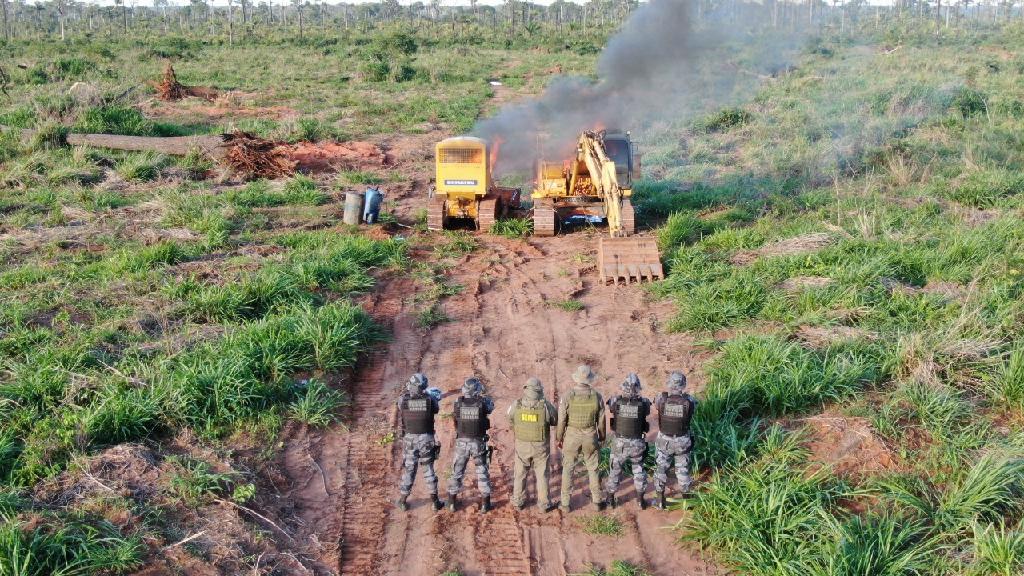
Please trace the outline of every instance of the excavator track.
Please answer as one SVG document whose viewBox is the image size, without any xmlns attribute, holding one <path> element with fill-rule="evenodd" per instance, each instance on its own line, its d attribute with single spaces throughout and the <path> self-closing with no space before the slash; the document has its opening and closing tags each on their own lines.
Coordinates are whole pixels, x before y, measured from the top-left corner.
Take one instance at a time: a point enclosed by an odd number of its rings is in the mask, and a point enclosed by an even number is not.
<svg viewBox="0 0 1024 576">
<path fill-rule="evenodd" d="M 429 230 L 440 231 L 444 229 L 445 217 L 445 199 L 440 197 L 432 197 L 428 203 L 427 212 L 427 226 Z"/>
<path fill-rule="evenodd" d="M 477 229 L 484 232 L 489 232 L 496 220 L 501 206 L 500 199 L 494 198 L 486 198 L 479 201 L 477 207 L 477 219 L 476 221 Z"/>
<path fill-rule="evenodd" d="M 623 284 L 638 283 L 663 279 L 664 275 L 656 240 L 650 237 L 637 237 L 609 238 L 600 238 L 598 254 L 598 265 L 602 283 L 618 285 L 621 279 Z"/>
<path fill-rule="evenodd" d="M 630 199 L 626 198 L 622 200 L 621 207 L 621 219 L 623 232 L 628 236 L 632 236 L 635 232 L 636 228 L 635 223 L 635 211 Z"/>
<path fill-rule="evenodd" d="M 534 228 L 534 236 L 554 236 L 556 232 L 556 213 L 553 202 L 548 199 L 540 199 L 535 202 L 533 214 Z"/>
</svg>

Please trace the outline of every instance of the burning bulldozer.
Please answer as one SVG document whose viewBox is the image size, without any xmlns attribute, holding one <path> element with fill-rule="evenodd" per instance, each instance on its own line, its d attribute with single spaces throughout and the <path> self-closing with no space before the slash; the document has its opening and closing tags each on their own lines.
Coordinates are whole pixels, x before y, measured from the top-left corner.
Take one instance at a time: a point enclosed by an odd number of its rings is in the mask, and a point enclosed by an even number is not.
<svg viewBox="0 0 1024 576">
<path fill-rule="evenodd" d="M 444 139 L 435 145 L 435 160 L 436 178 L 429 194 L 427 226 L 431 230 L 443 230 L 457 220 L 472 221 L 476 229 L 488 232 L 498 217 L 502 216 L 509 207 L 518 207 L 520 190 L 498 186 L 493 179 L 492 174 L 496 151 L 484 139 L 463 136 Z"/>
<path fill-rule="evenodd" d="M 640 158 L 629 135 L 587 131 L 580 135 L 575 156 L 568 160 L 539 160 L 535 187 L 532 193 L 534 232 L 535 236 L 555 236 L 560 223 L 577 219 L 607 221 L 609 236 L 599 240 L 599 274 L 603 283 L 623 283 L 650 281 L 663 278 L 663 271 L 655 239 L 646 237 L 631 237 L 635 231 L 635 214 L 630 198 L 632 194 L 632 180 L 640 175 Z M 472 220 L 478 230 L 487 230 L 510 207 L 517 207 L 520 193 L 518 189 L 504 188 L 495 184 L 492 175 L 497 150 L 484 140 L 472 137 L 455 137 L 441 141 L 435 145 L 436 181 L 430 192 L 427 228 L 441 231 L 456 219 Z"/>
</svg>

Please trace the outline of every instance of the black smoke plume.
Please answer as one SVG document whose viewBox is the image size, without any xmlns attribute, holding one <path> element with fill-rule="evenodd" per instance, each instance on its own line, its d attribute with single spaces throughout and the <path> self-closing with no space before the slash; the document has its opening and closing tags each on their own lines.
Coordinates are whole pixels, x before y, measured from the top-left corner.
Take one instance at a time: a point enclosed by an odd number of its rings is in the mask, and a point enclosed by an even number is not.
<svg viewBox="0 0 1024 576">
<path fill-rule="evenodd" d="M 654 123 L 677 125 L 710 108 L 725 106 L 750 92 L 744 89 L 755 84 L 758 77 L 782 67 L 795 43 L 789 38 L 784 42 L 766 40 L 764 36 L 750 32 L 760 24 L 704 13 L 698 23 L 694 3 L 689 0 L 652 0 L 635 11 L 615 36 L 609 40 L 598 61 L 596 81 L 578 77 L 559 77 L 553 80 L 542 95 L 535 99 L 505 107 L 494 116 L 479 122 L 473 132 L 492 141 L 502 141 L 498 173 L 530 174 L 539 154 L 551 159 L 570 156 L 580 131 L 598 128 L 637 132 Z"/>
</svg>

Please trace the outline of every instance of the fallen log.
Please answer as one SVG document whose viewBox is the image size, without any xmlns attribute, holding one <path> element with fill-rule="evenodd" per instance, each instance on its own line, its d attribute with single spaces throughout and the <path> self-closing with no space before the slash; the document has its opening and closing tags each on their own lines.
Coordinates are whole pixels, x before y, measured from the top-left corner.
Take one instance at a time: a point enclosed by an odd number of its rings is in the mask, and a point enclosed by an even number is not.
<svg viewBox="0 0 1024 576">
<path fill-rule="evenodd" d="M 244 132 L 235 132 L 230 134 L 180 137 L 153 137 L 95 134 L 69 133 L 64 138 L 65 144 L 128 151 L 147 151 L 176 156 L 184 156 L 197 150 L 245 178 L 278 178 L 293 174 L 297 163 L 290 159 L 286 148 L 273 141 L 263 139 Z M 37 132 L 30 129 L 18 129 L 0 126 L 0 130 L 19 130 L 23 142 L 31 142 Z"/>
<path fill-rule="evenodd" d="M 102 134 L 70 133 L 65 136 L 66 144 L 73 145 L 131 151 L 151 151 L 174 156 L 184 156 L 196 149 L 216 159 L 222 157 L 225 153 L 226 144 L 223 137 L 214 135 L 174 137 L 151 137 Z M 37 130 L 13 128 L 0 125 L 0 130 L 20 132 L 22 141 L 28 143 L 34 138 Z"/>
</svg>

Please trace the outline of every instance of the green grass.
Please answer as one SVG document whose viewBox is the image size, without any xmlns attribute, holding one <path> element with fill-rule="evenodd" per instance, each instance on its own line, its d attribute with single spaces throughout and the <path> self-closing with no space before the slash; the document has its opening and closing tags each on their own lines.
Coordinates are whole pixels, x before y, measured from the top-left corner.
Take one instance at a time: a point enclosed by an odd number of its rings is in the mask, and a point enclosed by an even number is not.
<svg viewBox="0 0 1024 576">
<path fill-rule="evenodd" d="M 547 303 L 551 306 L 567 312 L 577 312 L 585 309 L 585 305 L 580 301 L 576 299 L 565 299 L 567 300 L 550 301 Z"/>
<path fill-rule="evenodd" d="M 531 219 L 521 218 L 506 218 L 495 221 L 489 233 L 509 238 L 524 238 L 530 236 L 533 231 L 533 223 Z"/>
<path fill-rule="evenodd" d="M 611 562 L 608 568 L 603 568 L 596 565 L 592 565 L 587 572 L 576 574 L 573 576 L 651 576 L 651 573 L 639 566 L 627 561 L 620 560 L 616 560 Z"/>
<path fill-rule="evenodd" d="M 600 514 L 587 516 L 580 519 L 578 522 L 582 530 L 587 534 L 603 536 L 619 536 L 623 534 L 624 528 L 622 521 L 618 517 Z"/>
</svg>

